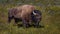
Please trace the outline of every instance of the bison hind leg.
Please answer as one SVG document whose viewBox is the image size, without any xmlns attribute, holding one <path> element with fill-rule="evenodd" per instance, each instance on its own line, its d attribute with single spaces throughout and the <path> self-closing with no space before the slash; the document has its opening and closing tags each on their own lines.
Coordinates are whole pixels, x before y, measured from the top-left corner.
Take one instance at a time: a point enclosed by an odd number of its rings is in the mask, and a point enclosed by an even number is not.
<svg viewBox="0 0 60 34">
<path fill-rule="evenodd" d="M 14 18 L 16 25 L 19 20 L 18 19 L 18 18 Z"/>
<path fill-rule="evenodd" d="M 8 23 L 10 23 L 13 18 L 14 17 L 8 17 Z"/>
</svg>

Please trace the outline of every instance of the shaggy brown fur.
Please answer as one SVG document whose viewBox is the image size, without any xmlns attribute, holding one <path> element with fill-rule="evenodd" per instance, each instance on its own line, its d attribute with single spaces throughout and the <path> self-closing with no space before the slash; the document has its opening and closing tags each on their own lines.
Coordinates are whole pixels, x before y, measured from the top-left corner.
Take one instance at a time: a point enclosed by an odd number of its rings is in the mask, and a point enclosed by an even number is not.
<svg viewBox="0 0 60 34">
<path fill-rule="evenodd" d="M 11 21 L 10 18 L 12 19 L 13 18 L 17 18 L 22 19 L 24 26 L 25 26 L 30 22 L 31 24 L 31 14 L 35 9 L 36 8 L 32 5 L 24 5 L 10 9 L 8 13 L 9 13 L 8 18 L 9 16 L 9 23 Z"/>
</svg>

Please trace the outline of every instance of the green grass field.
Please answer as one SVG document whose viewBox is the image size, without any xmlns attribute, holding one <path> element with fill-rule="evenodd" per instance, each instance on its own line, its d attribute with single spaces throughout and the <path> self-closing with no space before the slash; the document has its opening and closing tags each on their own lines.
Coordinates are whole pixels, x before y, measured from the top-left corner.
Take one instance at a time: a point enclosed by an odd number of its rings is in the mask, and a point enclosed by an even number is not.
<svg viewBox="0 0 60 34">
<path fill-rule="evenodd" d="M 0 34 L 60 34 L 60 6 L 54 6 L 56 5 L 48 6 L 44 6 L 46 7 L 41 6 L 37 6 L 36 4 L 36 9 L 40 10 L 42 13 L 42 22 L 41 20 L 40 25 L 44 26 L 45 27 L 36 28 L 32 27 L 28 28 L 24 28 L 22 27 L 18 28 L 18 26 L 13 26 L 14 22 L 14 21 L 13 19 L 9 25 L 7 22 L 8 10 L 9 8 L 17 6 L 12 4 L 10 5 L 11 4 L 3 5 L 0 4 Z M 21 23 L 20 21 L 19 23 Z M 16 0 L 16 1 L 17 1 L 18 0 Z M 42 1 L 43 0 L 41 0 L 41 1 Z M 38 1 L 37 0 L 37 2 L 38 2 Z M 31 3 L 32 5 L 32 2 Z M 46 3 L 47 3 L 47 2 L 46 1 Z M 44 4 L 45 4 L 45 3 L 44 2 Z"/>
</svg>

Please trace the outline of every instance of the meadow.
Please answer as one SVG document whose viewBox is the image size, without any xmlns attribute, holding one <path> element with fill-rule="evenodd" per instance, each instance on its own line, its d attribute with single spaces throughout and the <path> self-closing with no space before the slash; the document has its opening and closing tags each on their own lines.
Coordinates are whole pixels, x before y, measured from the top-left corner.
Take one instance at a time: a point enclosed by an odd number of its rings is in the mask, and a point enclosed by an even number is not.
<svg viewBox="0 0 60 34">
<path fill-rule="evenodd" d="M 37 2 L 39 3 L 40 2 L 38 1 L 36 0 L 37 1 L 36 3 L 31 1 L 28 3 L 29 2 L 25 3 L 27 2 L 22 2 L 23 5 L 23 3 L 25 4 L 29 3 L 27 4 L 32 4 L 36 6 L 36 9 L 40 10 L 42 13 L 42 19 L 40 23 L 40 25 L 44 26 L 45 27 L 36 28 L 32 27 L 28 28 L 19 27 L 18 29 L 18 26 L 13 26 L 14 22 L 14 20 L 12 20 L 10 24 L 7 22 L 8 17 L 7 19 L 8 15 L 8 9 L 19 5 L 20 4 L 15 5 L 17 4 L 15 3 L 19 1 L 15 0 L 16 2 L 13 3 L 15 4 L 5 3 L 7 4 L 1 3 L 0 6 L 0 34 L 60 34 L 60 5 L 52 5 L 55 3 L 50 2 L 48 2 L 53 4 L 48 6 L 46 4 L 48 3 L 43 1 L 42 3 L 42 0 L 40 1 L 42 4 L 44 5 L 40 5 L 38 4 L 37 6 Z M 20 21 L 19 23 L 21 23 Z M 7 2 L 8 2 L 8 1 L 7 0 Z"/>
</svg>

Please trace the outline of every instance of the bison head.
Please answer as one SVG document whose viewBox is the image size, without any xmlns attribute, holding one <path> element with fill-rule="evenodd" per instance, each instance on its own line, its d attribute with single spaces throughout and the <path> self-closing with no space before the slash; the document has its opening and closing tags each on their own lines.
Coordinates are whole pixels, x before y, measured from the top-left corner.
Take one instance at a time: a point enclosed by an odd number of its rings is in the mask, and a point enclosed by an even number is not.
<svg viewBox="0 0 60 34">
<path fill-rule="evenodd" d="M 34 10 L 33 13 L 32 13 L 36 20 L 37 18 L 37 20 L 41 19 L 42 16 L 40 15 L 42 15 L 40 11 L 38 10 Z"/>
<path fill-rule="evenodd" d="M 39 25 L 40 20 L 41 21 L 42 16 L 40 15 L 42 15 L 40 11 L 38 10 L 34 10 L 31 15 L 32 16 L 32 20 L 34 23 L 35 27 L 38 27 Z"/>
</svg>

